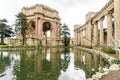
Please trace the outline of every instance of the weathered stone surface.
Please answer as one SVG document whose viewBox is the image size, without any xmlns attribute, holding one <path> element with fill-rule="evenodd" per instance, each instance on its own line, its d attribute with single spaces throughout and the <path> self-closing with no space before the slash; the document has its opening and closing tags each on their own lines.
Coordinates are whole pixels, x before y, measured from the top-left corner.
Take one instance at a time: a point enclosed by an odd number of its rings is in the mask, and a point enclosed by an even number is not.
<svg viewBox="0 0 120 80">
<path fill-rule="evenodd" d="M 61 40 L 60 39 L 60 34 L 61 30 L 60 32 L 61 28 L 60 30 L 61 23 L 60 20 L 62 19 L 60 19 L 58 11 L 47 6 L 42 4 L 38 4 L 34 5 L 30 7 L 23 7 L 22 11 L 26 16 L 28 24 L 28 29 L 26 31 L 27 35 L 26 36 L 28 42 L 27 43 L 28 45 L 33 46 L 40 46 L 40 42 L 43 46 L 54 46 L 59 45 Z M 50 34 L 50 38 L 47 33 L 49 30 Z M 18 38 L 19 40 L 19 37 Z"/>
<path fill-rule="evenodd" d="M 99 44 L 102 45 L 106 45 L 107 42 L 107 46 L 109 46 L 113 47 L 115 43 L 114 41 L 113 43 L 113 40 L 117 40 L 120 41 L 120 25 L 119 27 L 120 21 L 120 4 L 119 6 L 120 0 L 111 0 L 98 12 L 91 12 L 86 15 L 86 22 L 85 24 L 78 27 L 74 29 L 74 33 L 76 33 L 75 35 L 80 36 L 84 34 L 85 32 L 86 36 L 80 38 L 80 39 L 75 36 L 74 40 L 76 46 L 77 45 L 79 44 L 79 41 L 81 41 L 81 44 L 84 45 L 89 45 L 87 46 Z M 105 21 L 104 17 L 108 18 L 107 19 L 107 35 L 103 34 L 104 32 L 103 28 L 104 28 L 105 25 L 103 23 L 104 19 Z M 112 20 L 114 19 L 114 24 L 115 22 L 114 28 L 113 30 L 112 24 L 113 24 Z M 100 26 L 100 31 L 98 31 L 98 27 Z M 100 20 L 100 24 L 101 25 L 97 24 Z M 92 25 L 92 27 L 90 26 L 88 25 Z M 77 33 L 78 31 L 81 33 Z M 107 39 L 105 37 L 106 35 Z"/>
<path fill-rule="evenodd" d="M 111 65 L 109 70 L 111 71 L 114 70 L 120 70 L 120 65 L 114 64 L 112 65 Z"/>
<path fill-rule="evenodd" d="M 120 65 L 119 65 L 114 64 L 113 66 L 112 64 L 109 69 L 107 69 L 109 70 L 103 73 L 100 73 L 98 72 L 91 77 L 92 78 L 86 79 L 89 80 L 104 80 L 100 78 L 104 77 L 102 76 L 109 74 L 110 71 L 118 71 L 118 73 L 120 72 Z M 104 59 L 109 60 L 107 61 L 111 64 L 111 60 L 117 59 L 115 58 L 114 58 L 110 56 L 109 56 L 105 53 L 98 51 L 86 48 L 78 47 L 79 48 L 82 50 L 88 51 L 89 52 L 93 54 L 97 54 L 104 58 Z M 118 76 L 118 79 L 116 80 L 119 80 L 120 78 L 120 76 L 119 78 L 118 75 L 120 75 L 116 73 L 117 76 L 117 78 Z M 107 79 L 103 79 L 106 80 L 107 80 Z M 109 80 L 110 79 L 108 79 L 108 80 Z"/>
</svg>

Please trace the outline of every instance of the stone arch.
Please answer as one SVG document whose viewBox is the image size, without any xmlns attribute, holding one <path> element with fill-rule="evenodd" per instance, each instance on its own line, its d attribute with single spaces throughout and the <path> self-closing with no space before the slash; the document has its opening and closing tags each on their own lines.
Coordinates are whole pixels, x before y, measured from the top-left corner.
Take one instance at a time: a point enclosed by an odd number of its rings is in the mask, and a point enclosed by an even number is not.
<svg viewBox="0 0 120 80">
<path fill-rule="evenodd" d="M 32 40 L 30 40 L 28 41 L 28 45 L 32 45 L 31 44 L 33 41 L 33 45 L 39 45 L 39 44 L 44 46 L 49 45 L 48 40 L 49 39 L 51 47 L 52 46 L 59 45 L 60 41 L 61 41 L 60 39 L 60 35 L 57 34 L 60 34 L 60 17 L 58 16 L 58 12 L 54 9 L 48 7 L 48 5 L 46 8 L 46 5 L 38 4 L 36 5 L 34 5 L 30 7 L 26 7 L 22 9 L 22 11 L 26 16 L 27 20 L 29 23 L 29 33 L 27 35 L 29 36 L 26 36 Z M 50 37 L 48 37 L 47 32 L 50 32 Z M 57 21 L 57 25 L 56 23 Z M 34 42 L 33 40 L 34 38 Z"/>
<path fill-rule="evenodd" d="M 52 24 L 51 23 L 47 21 L 48 22 L 44 22 L 43 25 L 43 33 L 46 34 L 44 33 L 48 31 L 52 28 Z"/>
<path fill-rule="evenodd" d="M 35 32 L 36 25 L 35 21 L 32 20 L 28 22 L 29 26 L 29 34 L 32 38 L 34 36 Z"/>
<path fill-rule="evenodd" d="M 52 24 L 48 21 L 45 21 L 43 24 L 43 31 L 44 39 L 43 37 L 44 41 L 44 44 L 48 46 L 50 45 L 51 41 L 51 35 L 52 31 L 51 33 Z M 50 32 L 49 33 L 49 34 L 46 33 Z"/>
</svg>

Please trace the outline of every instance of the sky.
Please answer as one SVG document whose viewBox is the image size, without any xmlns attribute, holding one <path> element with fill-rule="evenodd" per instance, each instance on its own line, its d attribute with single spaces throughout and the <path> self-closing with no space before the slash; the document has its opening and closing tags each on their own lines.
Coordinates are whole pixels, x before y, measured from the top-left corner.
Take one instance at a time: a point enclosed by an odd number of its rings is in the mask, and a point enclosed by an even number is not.
<svg viewBox="0 0 120 80">
<path fill-rule="evenodd" d="M 36 4 L 43 4 L 48 6 L 52 8 L 57 10 L 59 13 L 59 15 L 61 19 L 61 23 L 63 24 L 63 23 L 67 24 L 67 25 L 69 28 L 71 32 L 71 36 L 73 36 L 73 33 L 74 25 L 77 24 L 83 25 L 85 22 L 86 18 L 86 14 L 89 12 L 96 12 L 100 10 L 106 5 L 109 0 L 0 0 L 0 19 L 6 18 L 9 22 L 10 25 L 13 25 L 15 21 L 16 17 L 14 16 L 18 14 L 16 13 L 19 13 L 24 6 L 28 6 L 29 7 Z"/>
</svg>

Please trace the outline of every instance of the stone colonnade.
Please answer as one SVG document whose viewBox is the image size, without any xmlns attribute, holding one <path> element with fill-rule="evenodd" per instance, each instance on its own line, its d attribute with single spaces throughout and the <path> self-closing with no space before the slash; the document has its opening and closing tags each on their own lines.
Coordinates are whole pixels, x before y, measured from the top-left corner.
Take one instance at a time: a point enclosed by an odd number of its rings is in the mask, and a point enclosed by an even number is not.
<svg viewBox="0 0 120 80">
<path fill-rule="evenodd" d="M 22 10 L 23 13 L 25 14 L 29 24 L 28 28 L 30 28 L 27 31 L 28 35 L 27 33 L 27 44 L 31 46 L 38 45 L 38 46 L 41 45 L 47 46 L 51 45 L 52 46 L 59 45 L 60 37 L 60 25 L 61 27 L 60 19 L 58 15 L 58 12 L 55 10 L 50 8 L 50 7 L 40 4 L 35 4 L 37 5 L 34 5 L 30 7 L 24 7 Z M 49 37 L 47 33 L 49 30 L 50 34 L 49 32 L 50 36 Z"/>
<path fill-rule="evenodd" d="M 107 44 L 107 46 L 113 46 L 114 42 L 114 40 L 120 41 L 120 3 L 119 5 L 120 1 L 120 0 L 111 0 L 98 12 L 89 12 L 86 16 L 86 22 L 85 24 L 81 26 L 82 25 L 75 25 L 74 28 L 74 39 L 75 45 L 81 45 L 79 44 L 90 45 L 94 45 L 98 44 L 103 45 Z M 108 22 L 106 24 L 107 24 L 107 28 L 106 32 L 107 30 L 107 35 L 106 35 L 105 34 L 104 26 L 105 28 L 104 22 Z M 105 39 L 105 37 L 106 36 L 106 38 L 108 39 Z M 84 37 L 83 35 L 84 33 Z"/>
</svg>

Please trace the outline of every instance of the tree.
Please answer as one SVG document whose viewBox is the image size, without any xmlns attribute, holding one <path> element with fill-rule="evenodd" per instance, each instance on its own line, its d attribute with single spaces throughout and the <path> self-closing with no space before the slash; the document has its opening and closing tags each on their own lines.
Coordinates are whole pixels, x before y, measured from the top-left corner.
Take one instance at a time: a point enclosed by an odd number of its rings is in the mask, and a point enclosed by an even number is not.
<svg viewBox="0 0 120 80">
<path fill-rule="evenodd" d="M 7 37 L 11 37 L 13 33 L 14 34 L 14 32 L 13 32 L 11 26 L 7 25 L 7 20 L 5 19 L 1 19 L 0 22 L 0 30 L 1 42 L 0 44 L 3 45 L 4 43 L 4 38 Z"/>
<path fill-rule="evenodd" d="M 61 30 L 61 36 L 63 40 L 64 45 L 67 46 L 69 45 L 70 41 L 70 31 L 67 25 L 65 24 L 63 24 Z"/>
<path fill-rule="evenodd" d="M 65 71 L 66 71 L 66 70 L 68 67 L 70 63 L 70 51 L 68 47 L 65 47 L 62 53 L 63 53 L 63 59 L 61 59 L 60 65 L 62 70 Z"/>
<path fill-rule="evenodd" d="M 27 18 L 26 20 L 26 15 L 21 12 L 20 12 L 15 16 L 17 17 L 15 25 L 16 27 L 15 26 L 16 33 L 21 35 L 22 37 L 22 45 L 25 45 L 26 43 L 26 31 L 28 27 Z"/>
</svg>

